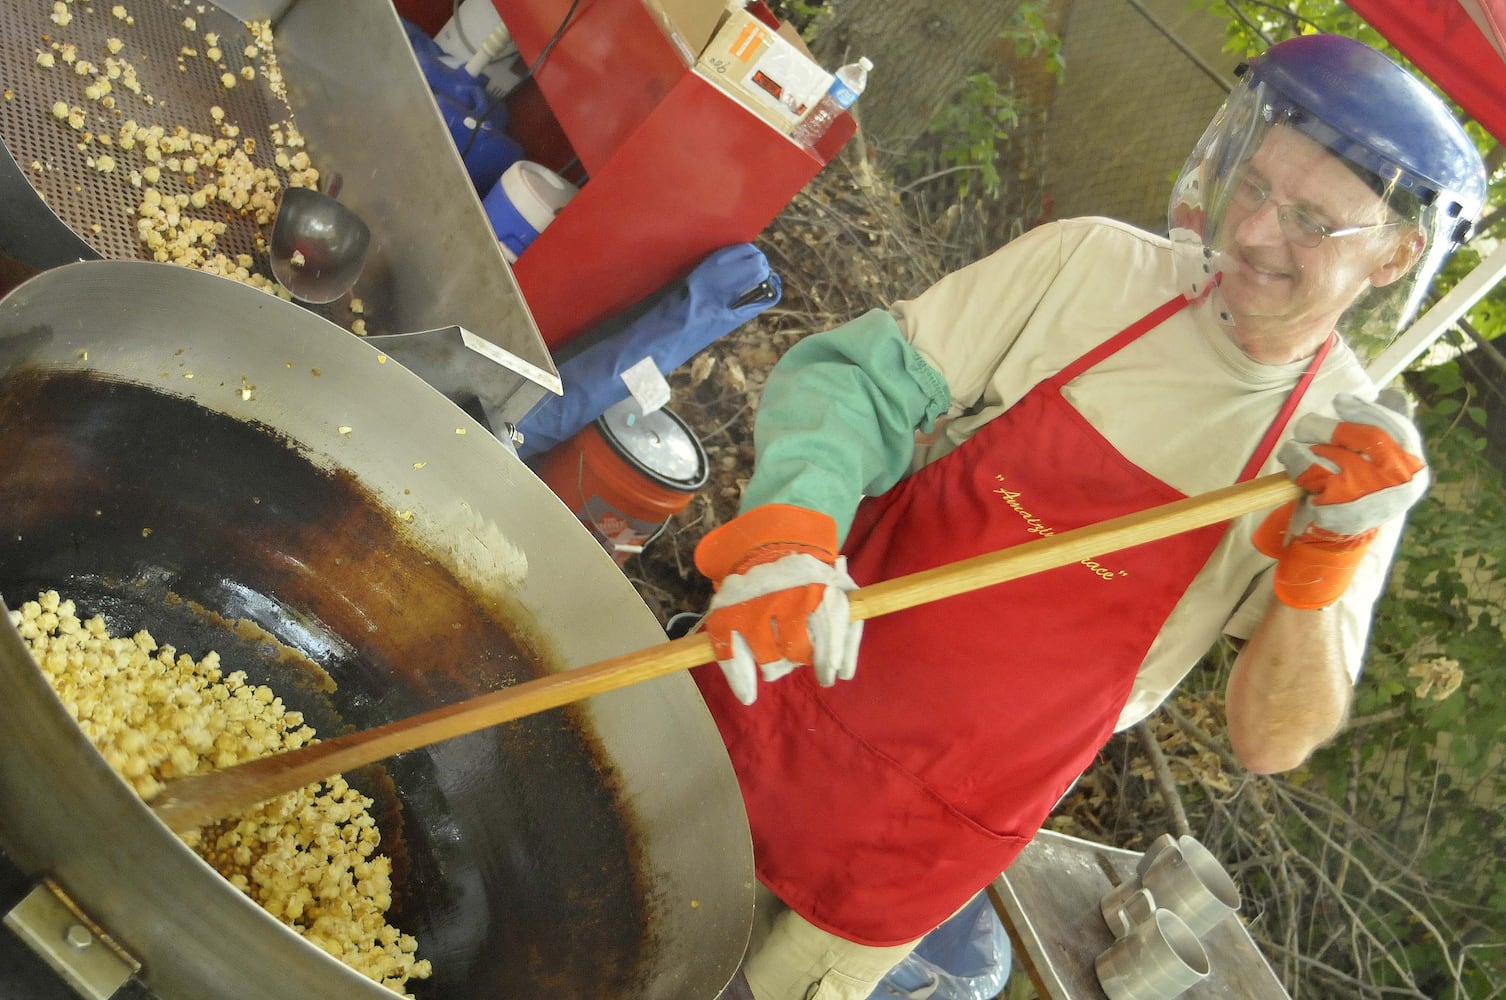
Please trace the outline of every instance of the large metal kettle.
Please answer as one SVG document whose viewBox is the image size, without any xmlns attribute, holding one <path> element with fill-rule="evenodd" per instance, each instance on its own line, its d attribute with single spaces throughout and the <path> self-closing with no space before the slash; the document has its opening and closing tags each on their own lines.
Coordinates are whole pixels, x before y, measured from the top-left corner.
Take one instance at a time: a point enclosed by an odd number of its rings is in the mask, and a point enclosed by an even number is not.
<svg viewBox="0 0 1506 1000">
<path fill-rule="evenodd" d="M 122 631 L 132 624 L 219 649 L 228 669 L 245 668 L 334 729 L 365 727 L 547 670 L 568 668 L 664 641 L 663 632 L 626 579 L 570 512 L 504 445 L 417 377 L 354 336 L 302 309 L 226 279 L 159 264 L 101 260 L 58 267 L 25 282 L 0 303 L 0 595 L 13 606 L 46 585 L 82 595 Z M 399 912 L 435 965 L 434 980 L 409 984 L 417 997 L 632 997 L 641 1000 L 715 997 L 737 968 L 751 923 L 753 874 L 746 818 L 725 751 L 689 677 L 676 675 L 392 759 L 373 780 L 384 809 L 384 849 L 400 851 Z M 141 967 L 132 980 L 160 998 L 382 997 L 390 995 L 298 937 L 226 883 L 162 825 L 90 747 L 31 663 L 14 627 L 0 614 L 0 851 L 39 884 L 46 880 Z"/>
</svg>

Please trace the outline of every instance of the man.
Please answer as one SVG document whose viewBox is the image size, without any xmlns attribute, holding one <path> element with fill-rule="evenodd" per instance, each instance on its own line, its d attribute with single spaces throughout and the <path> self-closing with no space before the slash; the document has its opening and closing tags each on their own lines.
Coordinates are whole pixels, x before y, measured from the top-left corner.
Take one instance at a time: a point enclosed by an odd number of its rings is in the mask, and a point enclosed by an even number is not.
<svg viewBox="0 0 1506 1000">
<path fill-rule="evenodd" d="M 1340 727 L 1402 517 L 1428 482 L 1420 443 L 1398 400 L 1376 396 L 1355 350 L 1408 319 L 1445 255 L 1464 238 L 1484 199 L 1485 169 L 1467 136 L 1431 92 L 1377 52 L 1345 38 L 1308 35 L 1275 46 L 1253 63 L 1192 154 L 1172 195 L 1169 240 L 1100 218 L 1044 225 L 910 300 L 799 343 L 772 372 L 756 422 L 758 456 L 740 516 L 702 539 L 696 564 L 718 587 L 705 623 L 721 665 L 696 676 L 726 742 L 746 800 L 764 896 L 744 972 L 756 1000 L 860 1000 L 911 947 L 1007 866 L 1111 734 L 1146 716 L 1223 633 L 1242 645 L 1227 688 L 1228 725 L 1236 754 L 1257 773 L 1294 768 Z M 1283 466 L 1309 494 L 1300 505 L 1136 547 L 855 625 L 848 620 L 847 590 L 1229 485 Z"/>
</svg>

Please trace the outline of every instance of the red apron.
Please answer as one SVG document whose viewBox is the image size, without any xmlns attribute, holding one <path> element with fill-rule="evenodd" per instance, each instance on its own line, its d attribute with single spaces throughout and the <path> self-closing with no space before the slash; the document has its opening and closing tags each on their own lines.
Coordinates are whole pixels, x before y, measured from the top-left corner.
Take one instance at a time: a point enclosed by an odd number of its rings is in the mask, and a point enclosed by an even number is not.
<svg viewBox="0 0 1506 1000">
<path fill-rule="evenodd" d="M 1171 611 L 1218 544 L 1225 526 L 1216 525 L 867 621 L 856 680 L 821 689 L 806 669 L 761 689 L 753 707 L 736 702 L 715 666 L 694 673 L 727 745 L 749 812 L 758 874 L 791 908 L 819 927 L 863 945 L 890 946 L 917 939 L 937 926 L 1007 867 L 1110 736 L 1149 648 Z M 1036 388 L 951 453 L 860 506 L 846 546 L 850 572 L 860 584 L 881 581 L 1185 498 L 1122 456 L 1062 397 L 1062 386 L 1178 312 L 1187 302 L 1178 295 Z M 1327 352 L 1325 344 L 1278 414 L 1240 477 L 1258 473 Z"/>
</svg>

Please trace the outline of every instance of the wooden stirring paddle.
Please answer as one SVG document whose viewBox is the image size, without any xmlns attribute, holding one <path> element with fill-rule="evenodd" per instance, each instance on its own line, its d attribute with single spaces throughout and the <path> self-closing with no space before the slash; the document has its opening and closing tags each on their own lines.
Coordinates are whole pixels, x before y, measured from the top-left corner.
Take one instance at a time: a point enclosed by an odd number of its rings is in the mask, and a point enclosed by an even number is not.
<svg viewBox="0 0 1506 1000">
<path fill-rule="evenodd" d="M 712 643 L 702 632 L 639 651 L 537 679 L 363 731 L 347 734 L 214 772 L 171 780 L 150 802 L 152 810 L 172 831 L 184 833 L 315 781 L 404 752 L 713 661 Z M 849 594 L 852 620 L 868 619 L 1211 525 L 1299 498 L 1303 491 L 1280 472 L 1255 480 L 868 586 Z"/>
</svg>

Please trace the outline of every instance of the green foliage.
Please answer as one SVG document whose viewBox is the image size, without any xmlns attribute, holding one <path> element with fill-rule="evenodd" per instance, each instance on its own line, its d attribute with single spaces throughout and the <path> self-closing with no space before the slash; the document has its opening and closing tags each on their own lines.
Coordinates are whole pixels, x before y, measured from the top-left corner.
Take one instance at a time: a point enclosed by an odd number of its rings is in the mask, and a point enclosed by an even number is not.
<svg viewBox="0 0 1506 1000">
<path fill-rule="evenodd" d="M 1506 977 L 1499 912 L 1506 886 L 1506 832 L 1498 821 L 1506 800 L 1506 644 L 1501 607 L 1506 597 L 1506 492 L 1500 471 L 1482 458 L 1485 412 L 1470 395 L 1456 363 L 1427 370 L 1425 395 L 1435 401 L 1418 415 L 1429 449 L 1435 485 L 1410 516 L 1388 591 L 1377 607 L 1365 671 L 1354 702 L 1355 723 L 1348 734 L 1316 756 L 1310 766 L 1335 802 L 1350 804 L 1355 822 L 1407 850 L 1403 870 L 1427 888 L 1366 911 L 1366 931 L 1379 939 L 1413 942 L 1396 961 L 1378 956 L 1356 976 L 1389 988 L 1429 982 L 1446 985 L 1431 996 L 1498 996 Z M 1377 850 L 1358 855 L 1373 870 L 1395 868 L 1398 861 Z"/>
<path fill-rule="evenodd" d="M 1048 22 L 1047 13 L 1052 4 L 1043 0 L 1027 0 L 1018 5 L 1011 23 L 999 36 L 1000 40 L 1013 43 L 1016 56 L 1022 59 L 1042 58 L 1047 69 L 1059 83 L 1065 74 L 1065 60 L 1063 55 L 1061 38 L 1054 32 Z"/>
<path fill-rule="evenodd" d="M 999 167 L 1001 149 L 1007 144 L 1010 132 L 1019 122 L 1021 105 L 1011 88 L 1002 87 L 991 74 L 982 73 L 967 77 L 958 99 L 941 110 L 928 126 L 927 135 L 936 141 L 927 144 L 912 160 L 911 169 L 918 172 L 955 169 L 959 171 L 957 194 L 963 198 L 975 189 L 990 197 L 997 197 L 1002 183 Z"/>
<path fill-rule="evenodd" d="M 1026 110 L 1026 100 L 1016 92 L 1011 82 L 1002 82 L 990 73 L 978 73 L 966 78 L 956 98 L 938 112 L 927 126 L 925 136 L 906 164 L 910 175 L 954 175 L 954 189 L 958 199 L 975 192 L 997 199 L 1004 183 L 1000 168 L 1011 135 Z M 1060 81 L 1065 68 L 1060 39 L 1049 27 L 1050 0 L 1025 0 L 1016 5 L 1009 23 L 998 40 L 1011 46 L 1019 59 L 1041 60 L 1044 68 Z"/>
<path fill-rule="evenodd" d="M 780 21 L 787 22 L 795 27 L 801 37 L 808 41 L 812 39 L 821 22 L 831 15 L 826 0 L 769 0 L 769 7 Z"/>
<path fill-rule="evenodd" d="M 1396 55 L 1386 41 L 1345 4 L 1337 0 L 1296 0 L 1284 3 L 1261 0 L 1191 0 L 1191 6 L 1227 19 L 1225 50 L 1241 56 L 1259 52 L 1275 42 L 1300 34 L 1321 32 L 1349 36 Z"/>
</svg>

